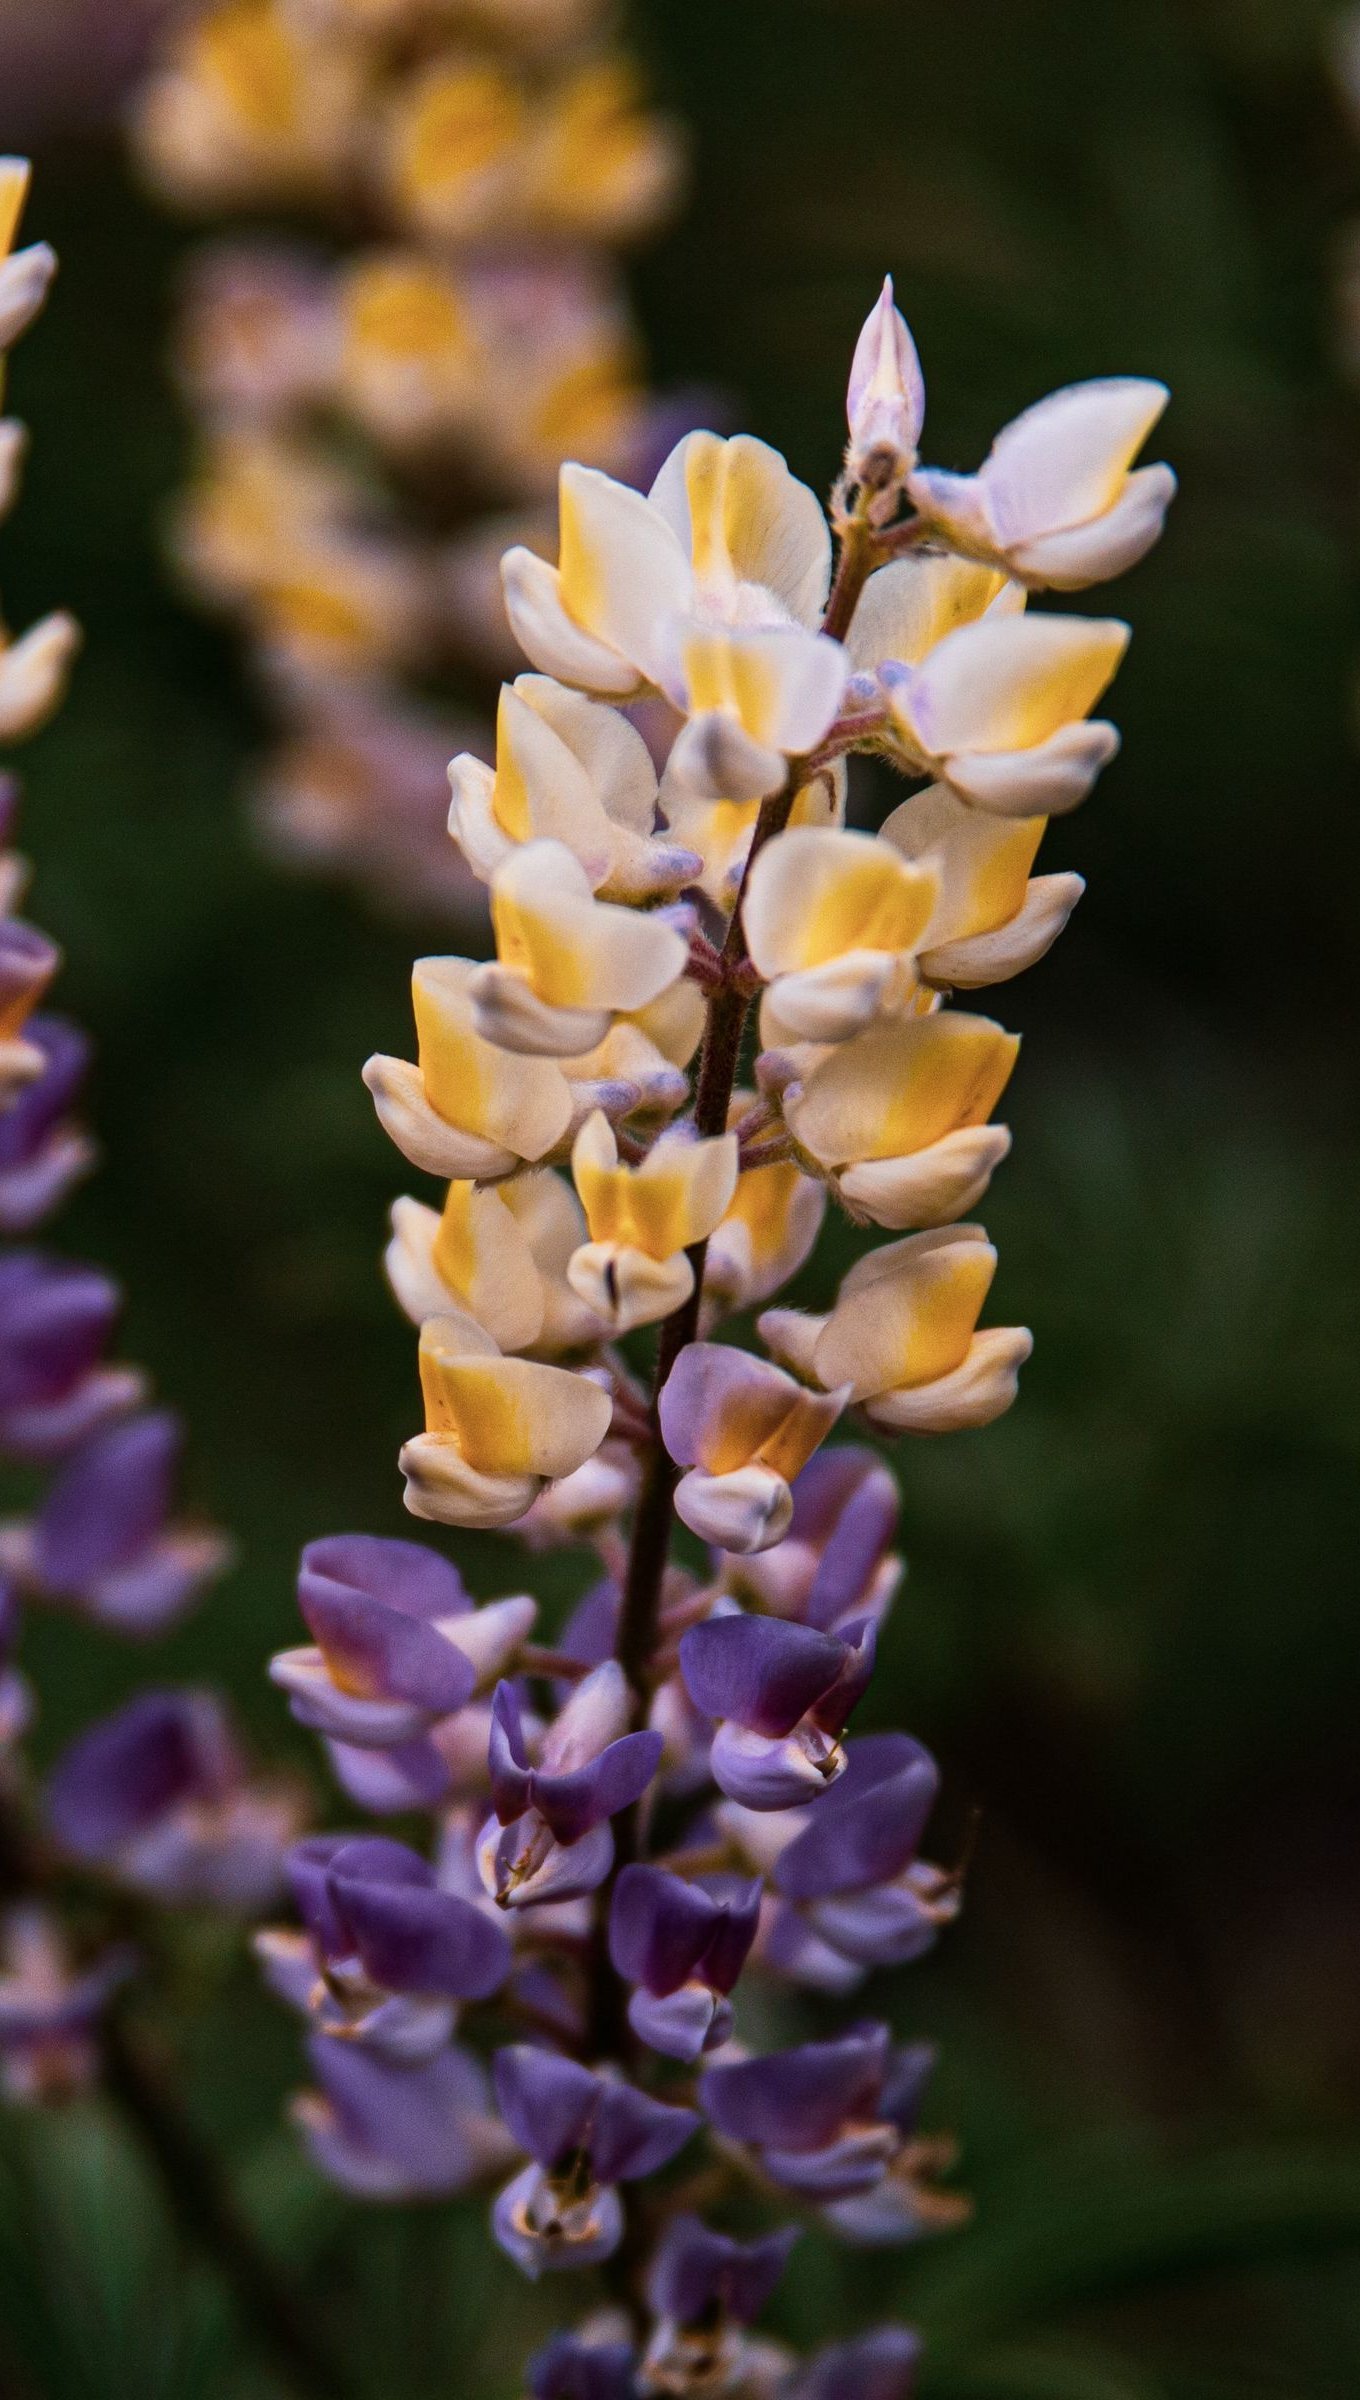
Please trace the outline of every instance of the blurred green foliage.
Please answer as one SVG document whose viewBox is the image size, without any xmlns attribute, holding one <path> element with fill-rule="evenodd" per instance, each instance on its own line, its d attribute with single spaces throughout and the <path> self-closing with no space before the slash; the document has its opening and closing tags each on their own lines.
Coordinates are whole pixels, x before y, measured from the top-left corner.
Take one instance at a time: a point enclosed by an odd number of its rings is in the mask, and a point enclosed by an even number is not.
<svg viewBox="0 0 1360 2400">
<path fill-rule="evenodd" d="M 986 1208 L 1003 1257 L 995 1305 L 1038 1336 L 1018 1410 L 996 1430 L 904 1454 L 909 1580 L 876 1705 L 936 1744 L 947 1772 L 946 1846 L 984 1810 L 967 1916 L 938 1958 L 870 1998 L 944 2044 L 940 2117 L 961 2127 L 975 2229 L 904 2259 L 842 2260 L 810 2241 L 781 2313 L 797 2340 L 899 2304 L 937 2335 L 926 2390 L 946 2400 L 1336 2400 L 1360 2390 L 1360 1945 L 1353 1561 L 1360 1550 L 1355 955 L 1360 828 L 1348 718 L 1357 621 L 1353 514 L 1360 425 L 1331 365 L 1329 270 L 1335 230 L 1360 197 L 1360 159 L 1322 67 L 1326 8 L 1297 0 L 655 0 L 635 12 L 658 84 L 696 128 L 695 196 L 687 221 L 638 267 L 637 286 L 662 378 L 717 381 L 817 485 L 835 470 L 845 358 L 880 274 L 891 267 L 927 364 L 931 457 L 969 464 L 1009 413 L 1060 381 L 1096 371 L 1157 372 L 1175 387 L 1164 440 L 1185 487 L 1163 550 L 1113 601 L 1137 626 L 1115 702 L 1127 745 L 1090 808 L 1052 833 L 1050 864 L 1080 866 L 1092 888 L 1058 954 L 997 1006 L 1028 1037 L 1009 1112 L 1017 1147 Z M 51 315 L 16 363 L 13 401 L 37 431 L 26 501 L 5 542 L 8 615 L 69 601 L 89 630 L 73 703 L 33 756 L 24 839 L 39 863 L 36 912 L 69 946 L 62 998 L 99 1036 L 93 1104 L 108 1159 L 62 1230 L 128 1282 L 127 1345 L 192 1421 L 194 1498 L 236 1531 L 240 1566 L 156 1670 L 223 1679 L 263 1741 L 290 1741 L 260 1664 L 292 1630 L 291 1565 L 300 1540 L 343 1524 L 402 1531 L 394 1451 L 416 1416 L 412 1347 L 376 1269 L 395 1168 L 356 1078 L 368 1050 L 404 1046 L 412 932 L 275 873 L 250 851 L 236 796 L 261 725 L 228 641 L 184 612 L 157 564 L 155 522 L 183 467 L 183 429 L 161 365 L 181 235 L 133 191 L 111 145 L 52 141 L 32 221 L 65 256 Z M 475 2212 L 352 2212 L 323 2193 L 277 2126 L 297 2043 L 218 1927 L 179 1937 L 161 2010 L 263 2224 L 384 2400 L 510 2400 L 516 2355 L 557 2306 L 492 2256 Z M 33 2400 L 204 2400 L 274 2392 L 208 2279 L 186 2268 L 120 2133 L 96 2111 L 0 2129 L 0 2390 Z M 30 1647 L 48 1749 L 146 1670 L 77 1627 L 40 1625 Z M 470 1542 L 474 1578 L 490 1589 L 494 1555 Z"/>
</svg>

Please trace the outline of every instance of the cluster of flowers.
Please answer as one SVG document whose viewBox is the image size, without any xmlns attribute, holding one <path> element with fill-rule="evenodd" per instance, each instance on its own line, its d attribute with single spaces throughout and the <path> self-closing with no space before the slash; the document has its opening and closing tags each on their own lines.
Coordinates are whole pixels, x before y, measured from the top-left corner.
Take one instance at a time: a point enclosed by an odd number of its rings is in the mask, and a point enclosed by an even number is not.
<svg viewBox="0 0 1360 2400">
<path fill-rule="evenodd" d="M 672 125 L 643 106 L 635 69 L 608 38 L 604 0 L 212 0 L 179 23 L 138 107 L 138 148 L 158 187 L 194 210 L 243 207 L 313 212 L 330 230 L 330 248 L 257 238 L 208 249 L 190 285 L 180 333 L 180 368 L 201 432 L 198 472 L 179 512 L 175 547 L 192 587 L 244 621 L 286 731 L 259 793 L 263 826 L 289 856 L 350 872 L 397 899 L 469 911 L 478 895 L 443 837 L 445 767 L 452 750 L 481 739 L 472 720 L 452 723 L 412 696 L 416 683 L 479 698 L 515 656 L 499 599 L 498 559 L 510 540 L 551 549 L 551 487 L 562 458 L 579 457 L 644 484 L 680 425 L 645 392 L 637 341 L 606 246 L 640 235 L 671 205 L 680 177 L 680 145 Z"/>
<path fill-rule="evenodd" d="M 959 1877 L 919 1854 L 939 1778 L 922 1746 L 896 1731 L 847 1738 L 898 1577 L 896 1480 L 876 1446 L 824 1440 L 850 1411 L 883 1436 L 985 1426 L 1011 1403 L 1029 1334 L 977 1326 L 997 1259 L 971 1209 L 1009 1145 L 990 1117 L 1016 1059 L 1015 1037 L 947 998 L 1015 975 L 1048 949 L 1082 890 L 1073 874 L 1030 874 L 1048 819 L 1083 799 L 1118 738 L 1089 714 L 1123 654 L 1123 624 L 1026 608 L 1032 591 L 1076 588 L 1129 566 L 1156 540 L 1175 483 L 1167 467 L 1131 465 L 1167 395 L 1132 378 L 1060 391 L 1008 427 L 974 476 L 918 463 L 924 396 L 914 345 L 886 286 L 854 356 L 846 468 L 831 501 L 839 558 L 819 502 L 760 441 L 690 433 L 644 495 L 587 465 L 561 471 L 559 564 L 519 546 L 503 562 L 508 615 L 535 668 L 502 691 L 495 765 L 454 760 L 451 831 L 490 895 L 494 959 L 426 958 L 413 971 L 418 1061 L 375 1057 L 365 1071 L 382 1123 L 410 1163 L 448 1183 L 442 1206 L 397 1202 L 387 1270 L 419 1337 L 426 1424 L 402 1449 L 407 1505 L 418 1518 L 593 1549 L 603 1575 L 549 1648 L 523 1594 L 474 1605 L 455 1566 L 421 1543 L 335 1535 L 304 1553 L 298 1599 L 312 1641 L 272 1662 L 296 1718 L 323 1736 L 345 1794 L 368 1813 L 434 1812 L 431 1845 L 354 1832 L 311 1838 L 289 1861 L 301 1926 L 259 1939 L 269 1979 L 308 2018 L 315 2085 L 296 2110 L 315 2157 L 350 2190 L 376 2198 L 500 2182 L 494 2237 L 527 2274 L 610 2262 L 620 2307 L 555 2340 L 528 2371 L 535 2400 L 692 2393 L 893 2400 L 912 2386 L 915 2341 L 895 2328 L 801 2364 L 750 2329 L 796 2238 L 791 2226 L 750 2242 L 704 2226 L 692 2204 L 761 2195 L 859 2244 L 893 2243 L 956 2219 L 961 2204 L 932 2181 L 950 2149 L 917 2129 L 932 2055 L 869 2018 L 839 2036 L 752 2055 L 733 1999 L 743 1970 L 836 1997 L 925 1951 L 959 1904 Z M 769 1305 L 812 1252 L 828 1197 L 896 1238 L 860 1257 L 824 1316 Z M 920 786 L 873 834 L 843 824 L 847 754 L 870 750 Z M 652 2183 L 704 2132 L 712 2155 L 697 2179 Z M 661 777 L 631 715 L 640 701 L 669 728 Z M 660 1325 L 650 1391 L 630 1335 Z M 758 1348 L 711 1338 L 752 1307 Z M 673 1516 L 698 1540 L 689 1566 L 670 1557 Z"/>
<path fill-rule="evenodd" d="M 259 1908 L 279 1890 L 282 1858 L 300 1829 L 292 1794 L 254 1785 L 217 1699 L 202 1691 L 150 1691 L 80 1736 L 58 1762 L 39 1800 L 21 1748 L 35 1711 L 34 1691 L 16 1661 L 25 1613 L 32 1605 L 65 1609 L 120 1636 L 145 1640 L 178 1618 L 226 1559 L 218 1533 L 179 1521 L 172 1512 L 181 1435 L 173 1414 L 150 1404 L 145 1375 L 106 1358 L 121 1308 L 118 1287 L 105 1273 L 34 1245 L 32 1237 L 92 1164 L 92 1147 L 75 1113 L 88 1058 L 84 1035 L 40 1006 L 60 960 L 56 944 L 17 915 L 27 870 L 8 844 L 18 790 L 7 777 L 0 792 L 0 1461 L 44 1479 L 25 1514 L 0 1524 L 0 2083 L 15 2098 L 55 2099 L 88 2080 L 98 2064 L 97 2021 L 133 1964 L 126 1946 L 100 1939 L 88 1959 L 76 1963 L 52 1896 L 64 1866 L 95 1870 L 159 1900 Z M 58 612 L 0 650 L 0 742 L 35 733 L 59 702 L 78 637 L 72 619 Z M 29 182 L 27 161 L 0 159 L 0 354 L 6 351 L 41 307 L 56 264 L 45 243 L 9 254 Z M 11 502 L 24 444 L 22 427 L 0 420 L 0 507 Z"/>
</svg>

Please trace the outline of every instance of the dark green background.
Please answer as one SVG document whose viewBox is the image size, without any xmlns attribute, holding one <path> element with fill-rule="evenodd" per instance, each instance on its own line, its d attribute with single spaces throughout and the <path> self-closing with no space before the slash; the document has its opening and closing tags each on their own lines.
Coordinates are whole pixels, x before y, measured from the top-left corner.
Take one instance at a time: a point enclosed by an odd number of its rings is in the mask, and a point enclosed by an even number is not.
<svg viewBox="0 0 1360 2400">
<path fill-rule="evenodd" d="M 1322 65 L 1326 9 L 1296 0 L 657 0 L 636 15 L 658 84 L 696 131 L 693 204 L 635 279 L 660 377 L 713 382 L 820 487 L 835 471 L 848 347 L 886 266 L 919 337 L 930 390 L 929 456 L 971 463 L 1006 416 L 1056 383 L 1093 372 L 1157 373 L 1175 388 L 1163 443 L 1184 484 L 1164 547 L 1111 601 L 1137 631 L 1115 698 L 1126 751 L 1044 853 L 1092 886 L 1057 955 L 994 1004 L 1028 1038 L 1007 1108 L 1017 1145 L 985 1208 L 1003 1257 L 992 1315 L 1033 1325 L 1038 1345 L 1015 1414 L 991 1432 L 903 1452 L 909 1578 L 874 1705 L 936 1745 L 948 1779 L 942 1842 L 985 1812 L 966 1918 L 935 1959 L 868 1999 L 944 2045 L 936 2120 L 960 2127 L 975 2229 L 931 2250 L 846 2264 L 809 2242 L 779 2313 L 796 2339 L 899 2304 L 937 2335 L 928 2391 L 968 2400 L 1342 2400 L 1360 2388 L 1360 1932 L 1355 1599 L 1360 1497 L 1355 1361 L 1357 776 L 1351 745 L 1359 415 L 1335 368 L 1330 286 L 1338 228 L 1360 200 L 1360 160 Z M 357 1081 L 367 1051 L 406 1047 L 408 958 L 439 939 L 278 875 L 251 852 L 237 798 L 260 726 L 230 641 L 183 610 L 157 564 L 156 523 L 183 468 L 184 431 L 162 369 L 172 276 L 186 239 L 133 190 L 111 139 L 65 130 L 42 141 L 32 227 L 58 240 L 65 266 L 47 321 L 16 362 L 12 400 L 37 437 L 25 501 L 3 544 L 9 618 L 69 602 L 89 634 L 70 707 L 32 754 L 24 841 L 39 863 L 35 912 L 69 947 L 61 999 L 99 1038 L 92 1102 L 107 1160 L 61 1232 L 128 1282 L 127 1345 L 192 1421 L 192 1497 L 235 1531 L 241 1564 L 155 1669 L 228 1682 L 259 1743 L 311 1765 L 261 1676 L 265 1652 L 292 1636 L 290 1564 L 302 1538 L 343 1525 L 402 1531 L 394 1450 L 417 1421 L 412 1346 L 376 1270 L 386 1203 L 404 1179 Z M 262 2215 L 384 2400 L 509 2400 L 515 2358 L 571 2290 L 527 2291 L 491 2253 L 476 2213 L 348 2212 L 319 2191 L 276 2126 L 297 2044 L 218 1928 L 201 1926 L 171 1944 L 173 2035 Z M 0 2134 L 0 2319 L 16 2389 L 61 2400 L 174 2400 L 274 2390 L 202 2279 L 185 2269 L 117 2134 L 80 2112 Z M 39 1627 L 30 1646 L 49 1746 L 148 1667 L 72 1626 Z M 471 1544 L 481 1589 L 505 1588 L 505 1570 Z"/>
</svg>

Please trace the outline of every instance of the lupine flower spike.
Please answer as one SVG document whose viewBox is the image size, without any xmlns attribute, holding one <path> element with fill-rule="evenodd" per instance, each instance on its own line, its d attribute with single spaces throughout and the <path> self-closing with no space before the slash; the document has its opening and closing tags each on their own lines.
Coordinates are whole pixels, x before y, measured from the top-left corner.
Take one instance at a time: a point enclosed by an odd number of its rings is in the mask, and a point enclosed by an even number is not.
<svg viewBox="0 0 1360 2400">
<path fill-rule="evenodd" d="M 490 896 L 495 959 L 425 958 L 415 967 L 416 1060 L 370 1059 L 364 1077 L 403 1157 L 443 1187 L 396 1203 L 387 1273 L 418 1338 L 427 1426 L 400 1453 L 415 1516 L 594 1554 L 590 1586 L 555 1635 L 521 1596 L 473 1603 L 454 1565 L 430 1546 L 336 1536 L 305 1551 L 298 1596 L 313 1646 L 282 1653 L 272 1670 L 361 1808 L 433 1812 L 423 1844 L 343 1828 L 302 1843 L 289 1865 L 299 1923 L 260 1938 L 269 1981 L 309 2019 L 314 2086 L 295 2111 L 314 2155 L 347 2189 L 379 2198 L 486 2187 L 495 2240 L 529 2277 L 611 2264 L 613 2302 L 553 2336 L 523 2371 L 529 2400 L 908 2400 L 920 2346 L 906 2327 L 852 2330 L 803 2360 L 758 2328 L 801 2224 L 860 2246 L 902 2243 L 960 2222 L 949 2138 L 925 2130 L 932 2047 L 895 2042 L 872 1993 L 844 2027 L 762 2052 L 771 1984 L 840 2002 L 927 1952 L 960 1909 L 964 1870 L 930 1855 L 939 1770 L 908 1733 L 865 1730 L 881 1630 L 900 1578 L 895 1444 L 986 1426 L 1014 1402 L 1030 1332 L 983 1321 L 999 1259 L 974 1211 L 1011 1144 L 995 1117 L 1019 1042 L 970 997 L 1038 961 L 1081 896 L 1075 875 L 1032 873 L 1048 819 L 1084 797 L 1117 737 L 1091 714 L 1124 651 L 1124 625 L 1027 609 L 1028 592 L 1128 564 L 1156 534 L 1171 478 L 1131 462 L 1165 395 L 1136 382 L 1080 387 L 1022 418 L 975 479 L 921 465 L 925 389 L 915 347 L 886 286 L 856 349 L 832 522 L 773 450 L 744 436 L 686 435 L 644 494 L 587 460 L 562 469 L 557 563 L 521 544 L 504 561 L 507 609 L 535 669 L 503 692 L 496 763 L 455 759 L 451 832 Z M 26 1437 L 104 1399 L 85 1362 L 99 1295 L 18 1288 L 11 1305 L 69 1323 L 63 1374 L 12 1395 Z M 832 1206 L 861 1229 L 856 1260 L 815 1314 L 789 1290 Z M 870 751 L 914 786 L 872 832 L 842 824 L 848 753 Z M 664 731 L 659 774 L 640 749 L 632 709 Z"/>
</svg>

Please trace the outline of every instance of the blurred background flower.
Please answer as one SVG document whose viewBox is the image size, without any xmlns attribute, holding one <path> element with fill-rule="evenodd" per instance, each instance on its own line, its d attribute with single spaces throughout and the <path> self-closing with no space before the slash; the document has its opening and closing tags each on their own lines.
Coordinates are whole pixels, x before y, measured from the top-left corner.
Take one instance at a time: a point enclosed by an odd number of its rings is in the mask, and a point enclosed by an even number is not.
<svg viewBox="0 0 1360 2400">
<path fill-rule="evenodd" d="M 869 2323 L 897 2303 L 931 2340 L 921 2391 L 959 2400 L 1338 2400 L 1360 2382 L 1354 1561 L 1360 1541 L 1355 928 L 1360 834 L 1348 712 L 1356 643 L 1355 408 L 1335 362 L 1334 245 L 1360 190 L 1324 0 L 638 0 L 627 29 L 661 102 L 693 131 L 694 198 L 631 279 L 659 385 L 717 383 L 813 484 L 830 481 L 844 358 L 886 268 L 917 335 L 935 405 L 930 456 L 973 468 L 996 425 L 1063 380 L 1113 368 L 1172 385 L 1162 444 L 1183 483 L 1173 527 L 1130 595 L 1139 635 L 1119 688 L 1124 751 L 1051 860 L 1091 887 L 1051 965 L 1016 993 L 1027 1044 L 1007 1098 L 1017 1155 L 989 1205 L 1001 1319 L 1036 1331 L 1021 1404 L 986 1436 L 912 1449 L 903 1528 L 911 1573 L 862 1730 L 904 1713 L 941 1762 L 955 1857 L 982 1811 L 961 1925 L 898 1991 L 901 2036 L 939 2039 L 941 2114 L 961 2129 L 977 2220 L 967 2234 L 899 2262 L 846 2263 L 809 2235 L 769 2312 L 775 2327 L 813 2349 L 842 2299 Z M 410 940 L 331 892 L 279 878 L 251 851 L 234 796 L 265 729 L 228 637 L 186 615 L 162 572 L 156 532 L 187 472 L 189 440 L 166 370 L 171 288 L 189 242 L 136 187 L 121 150 L 117 94 L 138 37 L 132 0 L 11 0 L 0 25 L 6 141 L 39 144 L 33 225 L 64 257 L 43 337 L 15 359 L 12 406 L 41 430 L 7 557 L 6 611 L 20 625 L 67 601 L 86 624 L 86 660 L 67 711 L 29 754 L 25 844 L 43 858 L 43 917 L 68 951 L 62 1004 L 101 1030 L 92 1104 L 107 1162 L 69 1210 L 69 1241 L 129 1286 L 127 1342 L 195 1424 L 195 1504 L 234 1529 L 241 1557 L 218 1602 L 164 1645 L 169 1679 L 226 1684 L 253 1733 L 278 1751 L 280 1712 L 259 1663 L 292 1638 L 295 1552 L 331 1523 L 405 1530 L 391 1456 L 415 1419 L 411 1341 L 376 1275 L 392 1169 L 356 1071 L 372 1047 L 403 1053 Z M 385 2400 L 515 2400 L 499 2339 L 505 2308 L 546 2339 L 556 2308 L 495 2258 L 475 2205 L 350 2219 L 277 2129 L 295 2038 L 223 1926 L 178 1935 L 170 1980 L 200 2109 L 229 2141 L 264 2231 L 292 2255 Z M 0 2120 L 0 2387 L 68 2400 L 267 2392 L 210 2285 L 183 2273 L 154 2203 L 95 2105 L 50 2122 Z M 138 1671 L 54 1616 L 31 1645 L 46 1753 L 127 1698 Z M 478 1596 L 497 1587 L 478 1536 L 458 1556 Z M 550 1563 L 545 1639 L 578 1590 Z M 868 785 L 855 806 L 872 823 L 897 795 Z M 803 1293 L 829 1306 L 837 1259 Z"/>
</svg>

